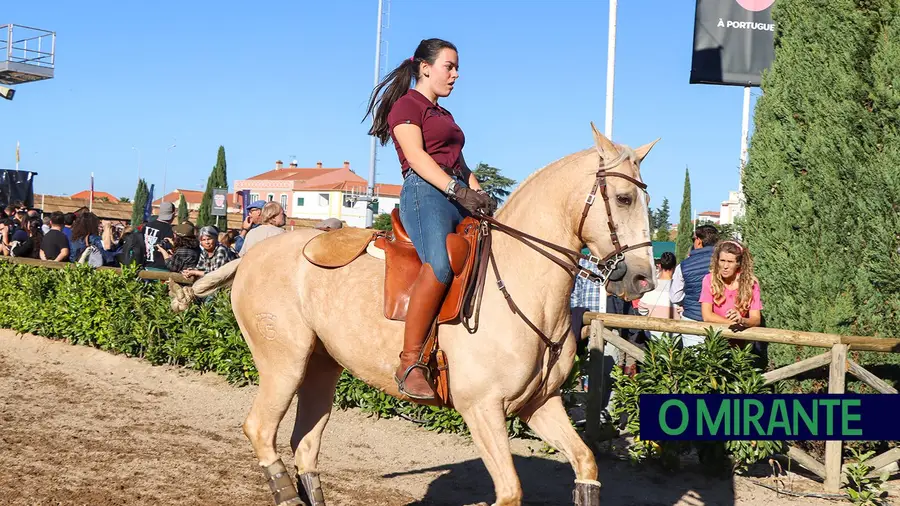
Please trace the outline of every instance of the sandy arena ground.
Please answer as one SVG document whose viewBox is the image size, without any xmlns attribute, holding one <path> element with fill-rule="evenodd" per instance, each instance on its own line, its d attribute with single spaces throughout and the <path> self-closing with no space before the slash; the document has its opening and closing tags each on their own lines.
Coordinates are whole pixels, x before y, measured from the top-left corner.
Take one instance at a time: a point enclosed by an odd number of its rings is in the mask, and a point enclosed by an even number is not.
<svg viewBox="0 0 900 506">
<path fill-rule="evenodd" d="M 0 505 L 272 505 L 271 499 L 249 444 L 239 429 L 255 394 L 255 387 L 235 388 L 213 374 L 204 375 L 178 368 L 151 366 L 145 362 L 83 347 L 3 330 L 0 340 Z M 327 428 L 320 465 L 326 498 L 330 506 L 461 505 L 493 500 L 493 487 L 473 444 L 462 436 L 430 433 L 402 420 L 377 420 L 352 410 L 334 412 Z M 822 499 L 791 498 L 752 484 L 749 479 L 711 480 L 689 470 L 670 477 L 652 470 L 636 468 L 610 455 L 599 460 L 604 505 L 711 505 L 772 506 L 776 504 L 836 504 Z M 572 470 L 560 455 L 543 455 L 540 442 L 516 440 L 512 443 L 527 505 L 571 505 Z M 278 444 L 286 464 L 292 469 L 289 440 L 293 406 L 281 427 Z M 801 476 L 789 475 L 795 491 L 816 486 Z"/>
</svg>

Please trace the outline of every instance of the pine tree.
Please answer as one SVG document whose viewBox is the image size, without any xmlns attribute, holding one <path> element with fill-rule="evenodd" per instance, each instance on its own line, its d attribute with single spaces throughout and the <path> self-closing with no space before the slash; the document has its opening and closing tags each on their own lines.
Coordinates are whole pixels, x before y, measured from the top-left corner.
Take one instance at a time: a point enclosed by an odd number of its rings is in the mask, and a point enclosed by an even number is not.
<svg viewBox="0 0 900 506">
<path fill-rule="evenodd" d="M 188 220 L 189 212 L 186 200 L 183 192 L 180 196 L 178 207 L 178 222 L 183 223 Z"/>
<path fill-rule="evenodd" d="M 775 60 L 762 82 L 763 93 L 755 110 L 755 128 L 744 178 L 746 217 L 743 233 L 754 259 L 764 301 L 767 326 L 808 331 L 897 336 L 900 332 L 900 266 L 898 211 L 900 207 L 900 138 L 898 134 L 900 75 L 900 24 L 897 0 L 837 0 L 831 1 L 798 0 L 774 3 L 773 17 L 778 29 L 775 37 Z"/>
<path fill-rule="evenodd" d="M 691 190 L 689 174 L 689 169 L 686 168 L 683 194 L 683 198 L 680 211 L 680 216 L 676 240 L 676 258 L 678 262 L 686 258 L 691 249 L 693 242 L 692 238 L 693 234 L 693 228 L 691 208 Z"/>
<path fill-rule="evenodd" d="M 653 237 L 653 241 L 659 241 L 664 242 L 669 241 L 670 213 L 669 202 L 667 198 L 664 198 L 660 207 L 655 211 L 651 213 L 651 227 L 655 232 Z"/>
<path fill-rule="evenodd" d="M 149 194 L 149 187 L 144 179 L 140 179 L 137 186 L 134 198 L 132 202 L 132 213 L 131 224 L 135 227 L 143 223 L 144 211 Z"/>
<path fill-rule="evenodd" d="M 227 170 L 224 146 L 219 146 L 217 157 L 217 161 L 208 179 L 206 189 L 198 212 L 198 216 L 196 226 L 200 227 L 217 222 L 211 215 L 212 201 L 212 190 L 218 188 L 227 190 L 228 186 L 227 177 Z"/>
<path fill-rule="evenodd" d="M 499 208 L 504 199 L 510 195 L 510 188 L 516 184 L 516 180 L 503 176 L 498 168 L 490 166 L 484 163 L 479 163 L 473 171 L 474 175 L 484 191 L 494 200 Z"/>
</svg>

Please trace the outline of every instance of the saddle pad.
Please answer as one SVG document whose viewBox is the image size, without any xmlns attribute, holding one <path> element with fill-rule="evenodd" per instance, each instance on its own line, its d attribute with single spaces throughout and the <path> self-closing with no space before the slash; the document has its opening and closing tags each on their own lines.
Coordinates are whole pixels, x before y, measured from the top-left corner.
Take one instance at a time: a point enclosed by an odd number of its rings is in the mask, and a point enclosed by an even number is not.
<svg viewBox="0 0 900 506">
<path fill-rule="evenodd" d="M 324 232 L 311 239 L 303 248 L 303 254 L 306 259 L 317 266 L 327 268 L 335 268 L 347 265 L 363 253 L 376 234 L 373 230 L 351 227 L 346 227 L 340 229 Z"/>
<path fill-rule="evenodd" d="M 375 241 L 371 241 L 366 248 L 366 252 L 371 256 L 385 261 L 385 253 L 384 249 L 377 246 Z"/>
</svg>

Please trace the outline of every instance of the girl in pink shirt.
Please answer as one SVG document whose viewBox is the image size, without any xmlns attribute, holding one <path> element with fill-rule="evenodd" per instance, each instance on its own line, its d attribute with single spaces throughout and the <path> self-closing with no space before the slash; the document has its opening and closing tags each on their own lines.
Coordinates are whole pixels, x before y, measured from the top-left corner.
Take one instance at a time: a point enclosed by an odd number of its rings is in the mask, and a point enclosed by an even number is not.
<svg viewBox="0 0 900 506">
<path fill-rule="evenodd" d="M 743 327 L 754 327 L 760 325 L 762 307 L 759 284 L 753 273 L 752 257 L 747 249 L 737 241 L 730 240 L 718 243 L 713 253 L 709 273 L 703 278 L 700 299 L 702 314 L 704 322 L 731 324 Z"/>
</svg>

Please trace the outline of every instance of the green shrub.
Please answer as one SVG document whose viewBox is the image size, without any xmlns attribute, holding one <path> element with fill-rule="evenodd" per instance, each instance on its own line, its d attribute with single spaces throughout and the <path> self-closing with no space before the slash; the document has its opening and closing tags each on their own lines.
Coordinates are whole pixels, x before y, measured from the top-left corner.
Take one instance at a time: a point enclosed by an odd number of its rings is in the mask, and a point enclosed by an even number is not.
<svg viewBox="0 0 900 506">
<path fill-rule="evenodd" d="M 613 373 L 617 391 L 612 401 L 612 413 L 615 420 L 627 415 L 627 430 L 636 437 L 629 452 L 634 462 L 656 461 L 669 470 L 680 467 L 681 456 L 695 450 L 705 468 L 712 473 L 724 470 L 743 471 L 750 465 L 782 450 L 784 443 L 779 441 L 648 441 L 640 438 L 639 399 L 640 394 L 753 394 L 776 393 L 772 386 L 765 386 L 759 370 L 754 367 L 754 356 L 750 351 L 749 345 L 745 348 L 732 347 L 721 334 L 710 330 L 704 343 L 695 347 L 681 348 L 679 339 L 665 333 L 660 340 L 649 341 L 645 361 L 637 374 L 631 377 L 616 368 Z"/>
<path fill-rule="evenodd" d="M 0 327 L 90 346 L 131 357 L 141 357 L 155 365 L 164 364 L 182 366 L 203 372 L 212 371 L 225 377 L 231 384 L 242 385 L 258 382 L 258 375 L 250 353 L 237 324 L 230 306 L 230 291 L 220 291 L 208 303 L 192 306 L 183 313 L 172 313 L 166 284 L 140 280 L 132 268 L 121 273 L 111 270 L 96 270 L 84 265 L 73 265 L 63 269 L 48 269 L 0 261 Z M 427 429 L 441 432 L 468 433 L 467 427 L 456 410 L 419 405 L 399 400 L 369 386 L 345 372 L 340 378 L 334 402 L 341 409 L 356 407 L 375 416 L 388 418 L 398 416 L 414 421 Z M 513 417 L 507 423 L 512 436 L 525 436 L 528 430 L 518 418 Z"/>
</svg>

